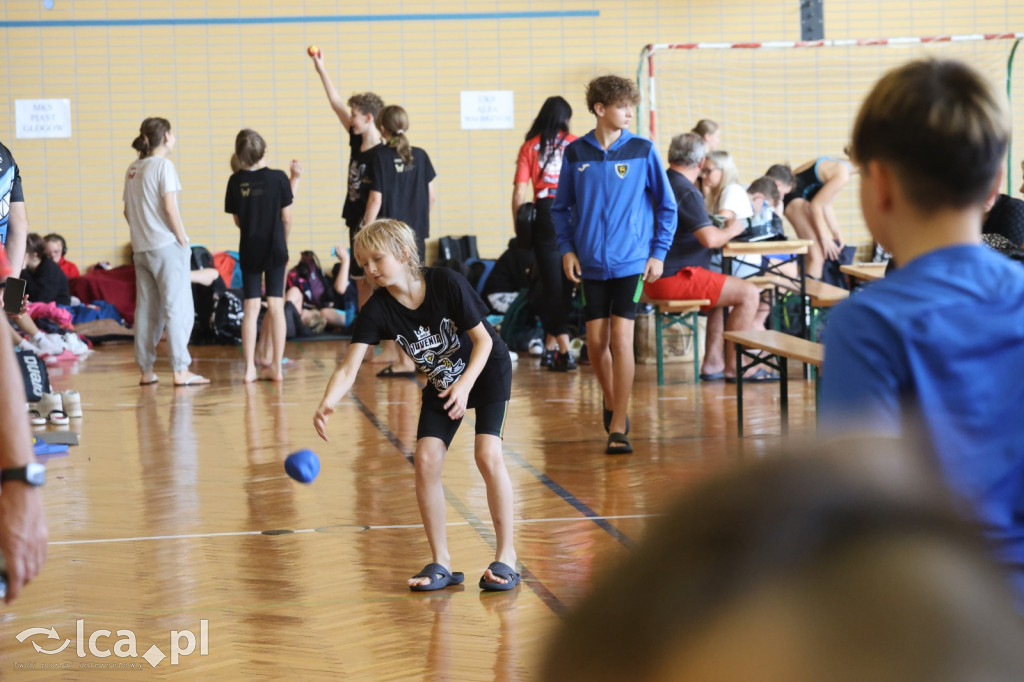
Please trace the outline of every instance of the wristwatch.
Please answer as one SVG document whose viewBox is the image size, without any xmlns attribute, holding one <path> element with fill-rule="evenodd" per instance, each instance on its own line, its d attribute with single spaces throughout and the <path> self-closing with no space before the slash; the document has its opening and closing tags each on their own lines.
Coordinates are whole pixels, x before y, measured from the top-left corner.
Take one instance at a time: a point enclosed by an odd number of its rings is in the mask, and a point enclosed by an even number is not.
<svg viewBox="0 0 1024 682">
<path fill-rule="evenodd" d="M 38 487 L 44 485 L 46 476 L 46 470 L 45 465 L 33 462 L 21 467 L 0 469 L 0 484 L 10 481 L 22 481 L 34 487 Z"/>
</svg>

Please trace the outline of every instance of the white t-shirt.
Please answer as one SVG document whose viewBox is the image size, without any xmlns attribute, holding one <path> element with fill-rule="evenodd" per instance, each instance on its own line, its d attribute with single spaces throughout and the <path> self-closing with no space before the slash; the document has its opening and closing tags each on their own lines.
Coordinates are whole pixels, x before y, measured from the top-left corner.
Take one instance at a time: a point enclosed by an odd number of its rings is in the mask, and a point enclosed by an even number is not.
<svg viewBox="0 0 1024 682">
<path fill-rule="evenodd" d="M 720 213 L 725 210 L 731 211 L 737 219 L 744 220 L 753 216 L 753 207 L 748 195 L 744 187 L 736 182 L 726 187 L 719 198 L 719 204 L 716 208 L 715 213 Z"/>
<path fill-rule="evenodd" d="M 177 203 L 177 192 L 181 192 L 181 186 L 174 164 L 167 158 L 160 156 L 150 156 L 133 162 L 126 171 L 123 197 L 130 229 L 130 235 L 133 252 L 143 252 L 162 248 L 177 241 L 163 207 L 163 197 L 170 192 L 174 192 Z"/>
</svg>

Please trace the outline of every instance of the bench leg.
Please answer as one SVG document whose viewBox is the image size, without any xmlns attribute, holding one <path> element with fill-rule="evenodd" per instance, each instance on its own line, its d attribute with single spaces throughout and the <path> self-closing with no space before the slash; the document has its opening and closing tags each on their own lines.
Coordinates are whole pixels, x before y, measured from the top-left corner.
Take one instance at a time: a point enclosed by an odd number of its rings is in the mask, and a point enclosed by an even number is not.
<svg viewBox="0 0 1024 682">
<path fill-rule="evenodd" d="M 656 341 L 657 367 L 657 382 L 660 387 L 664 384 L 663 365 L 662 314 L 659 310 L 655 309 Z"/>
<path fill-rule="evenodd" d="M 700 367 L 701 359 L 700 355 L 699 322 L 699 312 L 688 313 L 689 324 L 692 334 L 693 363 L 694 371 L 694 383 L 699 385 L 700 379 Z"/>
<path fill-rule="evenodd" d="M 743 360 L 743 352 L 742 347 L 739 343 L 734 343 L 736 355 L 737 379 L 737 421 L 738 437 L 742 439 L 744 434 L 743 421 L 743 377 L 744 373 Z"/>
<path fill-rule="evenodd" d="M 780 385 L 780 402 L 782 422 L 781 430 L 784 436 L 788 435 L 788 363 L 787 358 L 780 356 L 775 356 L 779 365 Z"/>
</svg>

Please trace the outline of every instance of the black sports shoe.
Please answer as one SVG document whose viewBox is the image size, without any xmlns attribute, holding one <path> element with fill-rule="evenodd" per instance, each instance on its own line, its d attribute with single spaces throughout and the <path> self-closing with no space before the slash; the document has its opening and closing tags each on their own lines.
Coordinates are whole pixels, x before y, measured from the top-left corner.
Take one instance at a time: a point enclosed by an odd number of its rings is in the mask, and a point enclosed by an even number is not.
<svg viewBox="0 0 1024 682">
<path fill-rule="evenodd" d="M 571 352 L 564 353 L 556 352 L 554 358 L 548 368 L 550 371 L 565 372 L 578 369 L 577 363 Z"/>
<path fill-rule="evenodd" d="M 557 350 L 553 349 L 549 350 L 545 349 L 541 357 L 539 365 L 541 367 L 547 367 L 550 369 L 554 361 L 557 354 Z"/>
</svg>

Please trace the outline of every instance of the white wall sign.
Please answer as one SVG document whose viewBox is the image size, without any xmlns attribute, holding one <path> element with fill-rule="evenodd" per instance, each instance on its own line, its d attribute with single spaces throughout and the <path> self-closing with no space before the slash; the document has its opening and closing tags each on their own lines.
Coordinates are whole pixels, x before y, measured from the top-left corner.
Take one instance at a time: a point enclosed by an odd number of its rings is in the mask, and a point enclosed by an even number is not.
<svg viewBox="0 0 1024 682">
<path fill-rule="evenodd" d="M 461 91 L 461 128 L 465 130 L 504 129 L 512 129 L 514 125 L 513 115 L 514 111 L 514 91 Z"/>
<path fill-rule="evenodd" d="M 16 124 L 16 138 L 71 138 L 71 112 L 69 99 L 41 99 L 39 100 L 16 100 L 15 104 Z"/>
</svg>

